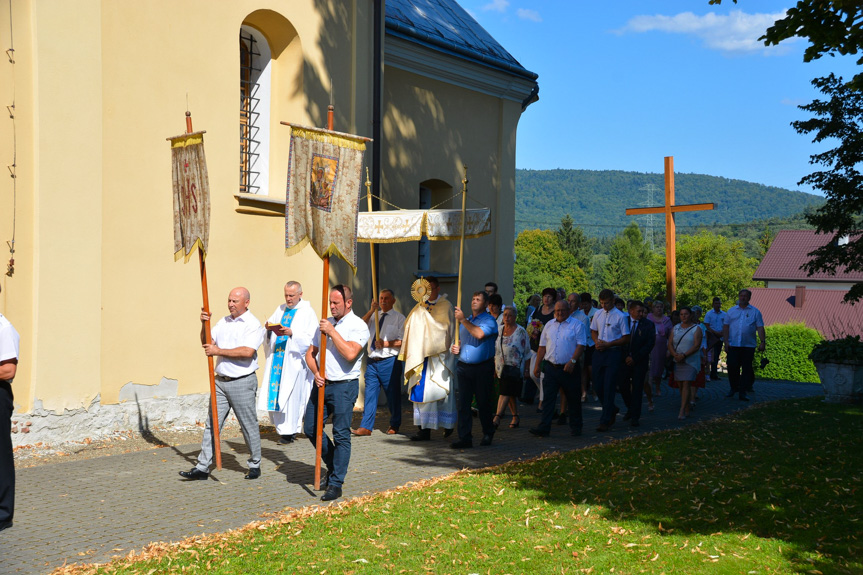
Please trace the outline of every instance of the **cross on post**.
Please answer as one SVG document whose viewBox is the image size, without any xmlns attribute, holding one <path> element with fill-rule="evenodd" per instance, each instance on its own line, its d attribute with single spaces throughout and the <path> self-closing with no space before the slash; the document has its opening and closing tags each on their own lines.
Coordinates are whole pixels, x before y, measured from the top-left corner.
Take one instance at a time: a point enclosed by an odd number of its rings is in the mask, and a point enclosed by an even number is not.
<svg viewBox="0 0 863 575">
<path fill-rule="evenodd" d="M 678 212 L 713 210 L 715 205 L 711 203 L 680 205 L 675 205 L 673 156 L 664 157 L 665 181 L 665 206 L 646 208 L 629 208 L 624 212 L 628 215 L 665 214 L 666 228 L 666 280 L 667 298 L 670 303 L 672 310 L 676 309 L 676 233 L 674 214 Z"/>
</svg>

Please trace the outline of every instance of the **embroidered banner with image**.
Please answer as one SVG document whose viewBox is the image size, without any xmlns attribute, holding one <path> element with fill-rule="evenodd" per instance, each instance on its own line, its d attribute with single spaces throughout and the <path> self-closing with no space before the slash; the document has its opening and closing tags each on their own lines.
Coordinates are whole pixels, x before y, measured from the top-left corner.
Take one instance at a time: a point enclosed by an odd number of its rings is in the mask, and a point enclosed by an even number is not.
<svg viewBox="0 0 863 575">
<path fill-rule="evenodd" d="M 208 175 L 203 143 L 203 131 L 170 138 L 172 155 L 174 244 L 175 261 L 181 258 L 188 262 L 197 246 L 206 257 L 208 246 L 210 203 Z"/>
<path fill-rule="evenodd" d="M 309 242 L 320 257 L 335 255 L 343 259 L 356 271 L 357 214 L 362 181 L 362 166 L 365 144 L 362 138 L 351 139 L 348 135 L 327 131 L 291 126 L 290 151 L 285 216 L 286 220 L 285 242 L 287 255 L 299 252 Z"/>
</svg>

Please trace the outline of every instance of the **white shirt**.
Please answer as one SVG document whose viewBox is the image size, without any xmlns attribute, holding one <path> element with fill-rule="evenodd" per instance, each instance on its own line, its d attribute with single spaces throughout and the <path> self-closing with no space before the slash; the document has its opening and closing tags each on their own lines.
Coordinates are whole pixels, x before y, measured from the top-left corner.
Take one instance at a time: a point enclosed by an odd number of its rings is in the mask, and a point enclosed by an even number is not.
<svg viewBox="0 0 863 575">
<path fill-rule="evenodd" d="M 12 324 L 0 313 L 0 361 L 4 361 L 12 359 L 18 359 L 19 351 L 20 336 Z"/>
<path fill-rule="evenodd" d="M 755 348 L 757 344 L 756 337 L 756 328 L 764 326 L 762 315 L 760 311 L 751 304 L 742 309 L 738 304 L 727 311 L 724 321 L 724 325 L 729 325 L 729 339 L 726 344 L 733 347 L 748 347 Z"/>
<path fill-rule="evenodd" d="M 590 315 L 586 314 L 580 309 L 578 309 L 570 315 L 570 317 L 582 322 L 585 328 L 587 335 L 587 346 L 592 348 L 595 344 L 592 339 L 590 331 L 590 325 L 592 317 L 596 314 L 594 308 L 590 308 L 592 313 Z"/>
<path fill-rule="evenodd" d="M 215 369 L 216 374 L 227 377 L 235 378 L 245 376 L 258 370 L 257 351 L 264 341 L 265 329 L 251 312 L 247 311 L 237 318 L 233 318 L 229 315 L 222 318 L 211 330 L 213 343 L 218 347 L 224 349 L 232 349 L 240 347 L 248 347 L 255 350 L 255 354 L 250 358 L 231 358 L 222 356 L 218 357 Z"/>
<path fill-rule="evenodd" d="M 393 308 L 386 312 L 379 310 L 377 311 L 378 321 L 383 317 L 383 323 L 380 329 L 380 339 L 385 340 L 390 344 L 395 341 L 403 339 L 404 331 L 405 316 Z M 369 358 L 385 358 L 398 356 L 400 349 L 395 347 L 376 348 L 372 351 L 372 343 L 376 337 L 375 316 L 373 312 L 368 322 L 369 341 L 367 347 Z"/>
<path fill-rule="evenodd" d="M 717 312 L 712 309 L 704 315 L 704 322 L 709 328 L 721 333 L 723 329 L 724 319 L 727 315 L 726 312 L 721 311 Z"/>
<path fill-rule="evenodd" d="M 545 360 L 558 365 L 565 364 L 571 360 L 575 353 L 577 345 L 586 346 L 587 342 L 586 330 L 583 323 L 570 315 L 565 321 L 560 322 L 555 319 L 548 322 L 545 326 L 540 336 L 539 347 L 546 347 Z"/>
<path fill-rule="evenodd" d="M 331 337 L 328 336 L 325 370 L 325 376 L 327 381 L 346 381 L 359 378 L 362 359 L 362 351 L 352 362 L 341 356 L 336 349 Z M 365 347 L 369 339 L 369 326 L 351 310 L 337 322 L 332 317 L 326 318 L 330 323 L 335 325 L 335 330 L 345 341 L 359 343 L 360 347 Z M 319 345 L 321 337 L 320 326 L 315 333 L 315 346 Z"/>
<path fill-rule="evenodd" d="M 616 308 L 612 308 L 610 312 L 601 309 L 595 314 L 591 322 L 591 330 L 596 331 L 598 335 L 598 339 L 607 342 L 611 342 L 630 334 L 628 320 L 629 316 Z"/>
</svg>

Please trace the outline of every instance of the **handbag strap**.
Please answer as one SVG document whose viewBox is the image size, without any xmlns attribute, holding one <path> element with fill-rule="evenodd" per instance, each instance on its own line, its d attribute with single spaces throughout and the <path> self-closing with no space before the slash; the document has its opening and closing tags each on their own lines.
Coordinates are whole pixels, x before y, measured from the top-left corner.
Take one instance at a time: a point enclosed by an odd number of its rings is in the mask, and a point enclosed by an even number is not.
<svg viewBox="0 0 863 575">
<path fill-rule="evenodd" d="M 687 334 L 693 329 L 698 326 L 697 325 L 693 325 L 693 326 L 686 330 L 680 337 L 677 341 L 677 343 L 673 346 L 676 351 L 678 347 L 682 341 L 682 340 L 685 336 Z"/>
</svg>

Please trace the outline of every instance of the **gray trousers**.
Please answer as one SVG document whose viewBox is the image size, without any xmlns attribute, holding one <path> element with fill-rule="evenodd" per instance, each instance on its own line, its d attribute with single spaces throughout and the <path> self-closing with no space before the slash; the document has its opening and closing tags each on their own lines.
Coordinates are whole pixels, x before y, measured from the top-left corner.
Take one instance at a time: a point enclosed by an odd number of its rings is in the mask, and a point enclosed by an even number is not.
<svg viewBox="0 0 863 575">
<path fill-rule="evenodd" d="M 249 468 L 259 468 L 261 460 L 261 450 L 260 431 L 256 409 L 256 395 L 258 384 L 256 374 L 253 372 L 248 375 L 232 381 L 222 381 L 217 377 L 215 382 L 219 429 L 222 429 L 229 413 L 232 408 L 240 426 L 247 446 L 250 452 L 248 462 Z M 213 444 L 212 415 L 212 407 L 210 407 L 203 437 L 201 450 L 196 467 L 201 471 L 208 472 L 214 458 Z"/>
</svg>

